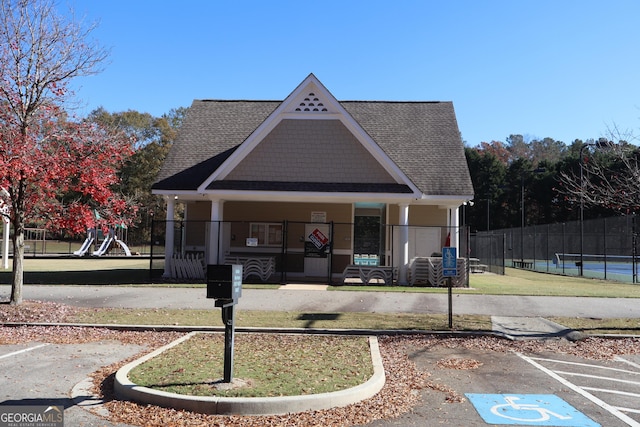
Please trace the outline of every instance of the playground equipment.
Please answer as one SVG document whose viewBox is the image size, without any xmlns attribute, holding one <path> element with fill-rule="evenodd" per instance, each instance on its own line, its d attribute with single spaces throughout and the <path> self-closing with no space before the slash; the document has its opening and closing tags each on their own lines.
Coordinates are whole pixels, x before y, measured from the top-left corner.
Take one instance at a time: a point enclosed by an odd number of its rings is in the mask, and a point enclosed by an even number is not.
<svg viewBox="0 0 640 427">
<path fill-rule="evenodd" d="M 114 239 L 112 234 L 112 230 L 110 229 L 108 234 L 103 241 L 99 248 L 92 253 L 93 256 L 101 256 L 105 254 L 108 250 L 113 242 Z"/>
<path fill-rule="evenodd" d="M 91 252 L 92 256 L 104 256 L 109 250 L 114 242 L 121 247 L 127 256 L 132 256 L 131 252 L 127 245 L 118 237 L 114 228 L 109 228 L 108 234 L 107 234 L 97 250 Z M 84 242 L 79 250 L 73 252 L 75 256 L 84 256 L 89 250 L 94 241 L 97 241 L 97 231 L 93 228 L 88 230 L 88 235 Z"/>
<path fill-rule="evenodd" d="M 92 228 L 88 230 L 88 235 L 84 242 L 83 243 L 80 249 L 73 252 L 74 255 L 79 256 L 84 256 L 90 248 L 96 237 L 96 229 Z"/>
</svg>

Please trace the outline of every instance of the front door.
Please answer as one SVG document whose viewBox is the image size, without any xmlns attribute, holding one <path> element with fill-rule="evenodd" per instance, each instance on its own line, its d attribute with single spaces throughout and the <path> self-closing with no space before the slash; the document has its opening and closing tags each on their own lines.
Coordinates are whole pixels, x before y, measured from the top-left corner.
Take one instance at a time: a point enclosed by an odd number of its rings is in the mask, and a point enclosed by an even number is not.
<svg viewBox="0 0 640 427">
<path fill-rule="evenodd" d="M 385 265 L 385 229 L 386 205 L 374 203 L 358 203 L 355 205 L 353 239 L 353 243 L 354 263 L 368 265 Z"/>
<path fill-rule="evenodd" d="M 312 278 L 327 278 L 329 274 L 328 270 L 329 266 L 330 224 L 305 224 L 305 242 L 304 271 L 305 277 Z"/>
</svg>

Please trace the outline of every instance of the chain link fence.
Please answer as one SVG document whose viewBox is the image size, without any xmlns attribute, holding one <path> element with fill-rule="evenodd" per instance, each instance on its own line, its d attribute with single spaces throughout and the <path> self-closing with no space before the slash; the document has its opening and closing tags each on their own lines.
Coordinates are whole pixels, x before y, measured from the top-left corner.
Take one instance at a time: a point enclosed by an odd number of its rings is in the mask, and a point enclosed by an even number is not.
<svg viewBox="0 0 640 427">
<path fill-rule="evenodd" d="M 474 237 L 474 247 L 479 257 L 484 261 L 491 263 L 490 258 L 500 252 L 500 240 L 503 241 L 504 258 L 507 266 L 563 275 L 580 276 L 634 283 L 638 283 L 637 228 L 637 220 L 635 215 L 623 216 L 571 222 L 504 229 L 476 233 Z"/>
<path fill-rule="evenodd" d="M 217 263 L 231 262 L 235 260 L 245 260 L 249 257 L 273 259 L 275 273 L 270 279 L 284 283 L 297 278 L 308 278 L 333 282 L 351 265 L 375 267 L 387 267 L 394 273 L 393 280 L 397 280 L 399 246 L 398 241 L 402 226 L 385 224 L 378 222 L 344 223 L 315 223 L 288 221 L 266 223 L 262 221 L 222 221 L 218 222 L 202 221 L 172 221 L 169 228 L 173 228 L 173 248 L 171 252 L 176 256 L 192 258 L 195 263 L 209 259 L 211 241 L 206 240 L 212 230 L 218 237 L 216 243 Z M 468 285 L 468 272 L 472 271 L 486 271 L 486 267 L 475 257 L 470 257 L 468 227 L 407 226 L 409 259 L 439 257 L 442 247 L 459 241 L 458 258 L 465 258 L 465 285 Z M 151 231 L 151 256 L 154 275 L 160 274 L 164 260 L 160 257 L 165 251 L 167 222 L 163 221 L 153 221 Z M 313 233 L 326 237 L 328 244 L 319 244 Z"/>
</svg>

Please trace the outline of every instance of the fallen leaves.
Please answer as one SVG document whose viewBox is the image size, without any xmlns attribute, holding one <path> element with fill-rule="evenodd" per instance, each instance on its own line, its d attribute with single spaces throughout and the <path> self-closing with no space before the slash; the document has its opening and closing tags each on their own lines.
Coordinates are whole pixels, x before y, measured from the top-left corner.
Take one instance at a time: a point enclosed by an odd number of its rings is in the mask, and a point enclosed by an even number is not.
<svg viewBox="0 0 640 427">
<path fill-rule="evenodd" d="M 444 402 L 453 404 L 466 401 L 463 395 L 449 386 L 429 381 L 430 373 L 417 368 L 408 355 L 416 351 L 425 352 L 438 348 L 457 349 L 462 355 L 464 350 L 499 352 L 518 352 L 532 354 L 547 352 L 562 353 L 589 359 L 613 359 L 616 355 L 631 354 L 640 354 L 640 338 L 619 338 L 615 339 L 591 338 L 576 342 L 567 342 L 562 340 L 544 341 L 510 341 L 490 336 L 447 338 L 429 335 L 379 337 L 379 344 L 386 375 L 386 384 L 376 396 L 346 407 L 277 416 L 221 416 L 201 414 L 115 400 L 113 394 L 113 377 L 118 368 L 141 355 L 99 369 L 92 375 L 96 392 L 103 396 L 112 422 L 141 426 L 225 426 L 229 427 L 286 426 L 351 426 L 369 423 L 377 419 L 395 418 L 409 411 L 420 402 L 422 389 L 442 393 Z M 0 326 L 0 344 L 21 343 L 33 341 L 65 344 L 115 340 L 124 343 L 145 344 L 149 350 L 157 348 L 178 338 L 181 334 L 176 332 L 130 331 L 118 331 L 101 328 L 89 328 L 62 326 L 24 326 L 14 327 Z M 24 302 L 19 309 L 8 305 L 0 305 L 0 322 L 29 322 L 33 323 L 62 322 L 66 316 L 79 309 L 52 303 Z M 481 363 L 473 359 L 452 357 L 437 361 L 433 368 L 446 369 L 477 369 Z M 308 351 L 310 357 L 332 357 L 328 349 L 314 348 Z M 263 343 L 267 355 L 270 343 L 265 339 Z"/>
<path fill-rule="evenodd" d="M 0 323 L 10 322 L 15 323 L 59 323 L 64 322 L 67 317 L 72 315 L 79 311 L 78 308 L 66 305 L 51 302 L 29 301 L 25 301 L 18 305 L 11 305 L 7 303 L 0 304 Z"/>
<path fill-rule="evenodd" d="M 463 358 L 453 357 L 449 358 L 441 359 L 436 362 L 436 366 L 441 369 L 448 369 L 465 370 L 476 369 L 484 364 L 474 359 L 469 359 Z"/>
</svg>

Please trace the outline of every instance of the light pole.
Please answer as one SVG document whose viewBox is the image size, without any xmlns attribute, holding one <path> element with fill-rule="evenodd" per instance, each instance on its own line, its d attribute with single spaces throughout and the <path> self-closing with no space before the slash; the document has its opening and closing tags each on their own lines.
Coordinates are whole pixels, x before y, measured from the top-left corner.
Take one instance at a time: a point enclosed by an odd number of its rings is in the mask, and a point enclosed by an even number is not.
<svg viewBox="0 0 640 427">
<path fill-rule="evenodd" d="M 479 199 L 476 201 L 481 202 L 485 202 L 486 200 L 486 231 L 490 231 L 490 207 L 491 195 L 487 195 L 487 199 Z"/>
<path fill-rule="evenodd" d="M 486 201 L 487 203 L 487 231 L 490 231 L 490 197 L 488 196 Z"/>
<path fill-rule="evenodd" d="M 592 146 L 598 148 L 609 147 L 612 143 L 605 138 L 599 138 L 598 142 L 590 143 L 583 143 L 580 149 L 580 221 L 580 261 L 579 272 L 580 276 L 583 276 L 584 268 L 584 174 L 583 170 L 584 164 L 584 159 L 583 154 L 585 149 Z"/>
<path fill-rule="evenodd" d="M 521 175 L 521 234 L 521 262 L 520 267 L 524 269 L 524 238 L 525 216 L 525 212 L 524 208 L 525 206 L 524 183 L 524 171 Z"/>
<path fill-rule="evenodd" d="M 547 170 L 543 167 L 538 167 L 532 171 L 528 170 L 522 171 L 521 176 L 521 268 L 524 268 L 524 229 L 526 225 L 525 208 L 525 193 L 524 176 L 525 172 L 532 173 L 542 173 Z"/>
</svg>

